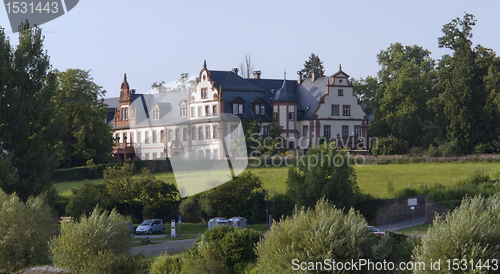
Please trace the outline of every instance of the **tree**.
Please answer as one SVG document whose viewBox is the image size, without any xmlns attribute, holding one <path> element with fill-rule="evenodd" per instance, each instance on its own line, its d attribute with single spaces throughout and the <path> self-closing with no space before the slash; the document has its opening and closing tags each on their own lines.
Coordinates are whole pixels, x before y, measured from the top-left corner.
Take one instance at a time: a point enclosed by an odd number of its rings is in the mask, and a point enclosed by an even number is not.
<svg viewBox="0 0 500 274">
<path fill-rule="evenodd" d="M 249 55 L 245 55 L 245 59 L 244 63 L 243 60 L 240 65 L 240 73 L 241 77 L 246 78 L 251 78 L 254 70 L 253 62 L 252 64 L 251 59 L 250 53 Z"/>
<path fill-rule="evenodd" d="M 172 92 L 189 92 L 193 90 L 197 83 L 197 80 L 191 79 L 190 81 L 189 74 L 190 73 L 182 73 L 180 78 L 179 79 L 175 81 L 175 87 L 166 87 L 164 86 L 165 82 L 164 81 L 152 83 L 151 88 L 156 89 L 157 89 L 159 93 Z"/>
<path fill-rule="evenodd" d="M 22 200 L 26 200 L 30 195 L 37 195 L 49 189 L 51 185 L 50 178 L 57 166 L 57 162 L 55 158 L 57 145 L 63 132 L 62 120 L 58 115 L 53 100 L 54 92 L 56 88 L 56 76 L 50 69 L 49 57 L 43 49 L 43 42 L 44 38 L 41 33 L 41 29 L 37 27 L 31 28 L 28 23 L 23 24 L 19 33 L 19 43 L 15 50 L 10 49 L 10 44 L 6 41 L 3 28 L 0 32 L 0 64 L 1 70 L 0 79 L 0 149 L 3 159 L 2 164 L 10 170 L 15 171 L 16 179 L 12 180 L 0 179 L 1 188 L 8 193 L 17 193 Z M 6 163 L 6 159 L 10 159 L 10 164 Z"/>
<path fill-rule="evenodd" d="M 375 97 L 376 93 L 379 88 L 379 82 L 377 78 L 369 76 L 364 79 L 356 80 L 353 81 L 354 89 L 355 93 L 361 98 L 362 105 L 364 110 L 366 114 L 370 115 L 374 114 L 377 109 L 379 108 L 379 104 Z"/>
<path fill-rule="evenodd" d="M 496 194 L 488 198 L 478 196 L 473 198 L 469 197 L 464 199 L 460 207 L 447 215 L 444 220 L 437 218 L 422 239 L 421 245 L 417 246 L 414 251 L 414 260 L 418 262 L 423 262 L 428 265 L 441 259 L 441 269 L 430 270 L 426 266 L 426 270 L 417 270 L 415 273 L 464 273 L 463 269 L 451 272 L 447 266 L 447 261 L 449 258 L 451 267 L 456 261 L 460 262 L 460 266 L 464 265 L 462 260 L 466 260 L 468 268 L 470 270 L 471 266 L 470 261 L 474 266 L 474 270 L 478 270 L 483 273 L 494 273 L 495 271 L 482 266 L 488 263 L 491 267 L 495 264 L 491 258 L 497 258 L 500 253 L 500 221 L 498 217 L 500 214 L 500 195 Z M 469 274 L 474 271 L 467 271 Z"/>
<path fill-rule="evenodd" d="M 478 46 L 472 49 L 472 28 L 477 23 L 472 14 L 465 14 L 462 19 L 457 18 L 442 27 L 443 36 L 438 39 L 439 47 L 450 48 L 453 52 L 453 56 L 445 55 L 440 62 L 438 84 L 443 89 L 444 111 L 449 121 L 447 128 L 447 139 L 459 147 L 460 152 L 467 153 L 473 152 L 476 146 L 481 143 L 485 144 L 491 142 L 491 132 L 498 137 L 499 122 L 488 118 L 496 111 L 487 107 L 490 94 L 485 85 L 485 79 L 495 57 L 491 50 Z"/>
<path fill-rule="evenodd" d="M 229 216 L 227 217 L 243 216 L 249 220 L 247 221 L 256 223 L 265 221 L 264 207 L 265 203 L 265 196 L 262 190 L 262 184 L 259 178 L 250 172 L 244 172 L 230 181 L 209 190 L 200 196 L 200 201 L 201 207 L 205 214 L 210 218 L 218 216 Z"/>
<path fill-rule="evenodd" d="M 54 95 L 54 100 L 57 107 L 62 113 L 65 123 L 65 134 L 63 135 L 61 149 L 59 152 L 59 158 L 60 166 L 67 167 L 83 166 L 89 160 L 93 160 L 96 164 L 106 163 L 110 160 L 114 142 L 110 126 L 106 122 L 106 117 L 108 109 L 103 100 L 106 91 L 100 86 L 94 83 L 89 71 L 77 69 L 69 69 L 64 72 L 57 72 L 58 82 L 58 87 Z"/>
<path fill-rule="evenodd" d="M 326 199 L 338 208 L 344 208 L 348 209 L 356 203 L 360 195 L 360 191 L 356 181 L 355 169 L 347 163 L 349 159 L 344 152 L 338 152 L 333 143 L 325 143 L 309 150 L 305 156 L 303 161 L 298 161 L 296 166 L 289 167 L 287 181 L 286 179 L 287 191 L 297 205 L 309 208 L 314 207 L 318 200 Z"/>
<path fill-rule="evenodd" d="M 4 192 L 0 189 L 0 228 L 3 232 L 0 236 L 0 272 L 5 273 L 14 273 L 22 267 L 35 263 L 38 259 L 45 259 L 48 255 L 48 242 L 52 235 L 56 222 L 55 216 L 52 213 L 52 209 L 47 205 L 42 197 L 30 197 L 26 203 L 22 202 L 15 194 L 9 195 Z"/>
<path fill-rule="evenodd" d="M 428 107 L 428 102 L 439 96 L 433 85 L 436 79 L 435 62 L 430 56 L 430 52 L 416 45 L 410 46 L 404 46 L 399 43 L 389 45 L 388 49 L 377 54 L 378 63 L 382 66 L 378 73 L 378 84 L 374 84 L 374 79 L 367 78 L 367 86 L 370 90 L 376 87 L 375 93 L 371 92 L 364 93 L 370 98 L 362 99 L 369 102 L 368 106 L 376 109 L 370 109 L 374 114 L 369 130 L 370 136 L 385 137 L 392 136 L 396 141 L 407 143 L 402 150 L 395 151 L 391 153 L 405 153 L 407 149 L 416 146 L 426 145 L 430 142 L 435 141 L 435 132 L 428 130 L 432 125 L 434 116 L 433 109 Z"/>
<path fill-rule="evenodd" d="M 318 55 L 313 54 L 312 52 L 309 58 L 309 59 L 305 61 L 304 67 L 302 70 L 302 72 L 306 78 L 312 78 L 312 76 L 313 72 L 317 73 L 318 78 L 319 77 L 323 77 L 325 72 L 324 71 L 323 63 L 320 59 Z"/>
<path fill-rule="evenodd" d="M 83 215 L 90 214 L 97 207 L 101 209 L 107 210 L 111 210 L 115 206 L 115 202 L 107 192 L 106 185 L 102 184 L 95 184 L 85 181 L 82 185 L 76 188 L 71 189 L 72 194 L 70 198 L 69 202 L 66 208 L 66 212 L 75 219 L 79 219 Z"/>
<path fill-rule="evenodd" d="M 273 225 L 271 229 L 257 245 L 256 249 L 258 257 L 257 262 L 259 273 L 271 273 L 276 274 L 289 273 L 293 270 L 298 270 L 296 265 L 301 262 L 327 262 L 324 260 L 334 260 L 338 262 L 347 262 L 356 261 L 363 256 L 362 247 L 370 236 L 366 228 L 367 224 L 363 216 L 351 209 L 347 214 L 323 200 L 317 203 L 312 210 L 300 209 L 292 218 L 288 218 Z M 327 273 L 329 269 L 322 268 L 318 273 Z M 331 273 L 340 273 L 335 271 Z"/>
</svg>

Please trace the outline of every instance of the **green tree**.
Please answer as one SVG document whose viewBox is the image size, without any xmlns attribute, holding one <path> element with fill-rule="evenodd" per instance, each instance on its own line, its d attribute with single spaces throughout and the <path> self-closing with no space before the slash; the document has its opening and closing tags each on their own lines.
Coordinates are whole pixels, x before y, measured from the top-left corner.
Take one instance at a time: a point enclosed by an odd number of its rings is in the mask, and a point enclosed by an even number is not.
<svg viewBox="0 0 500 274">
<path fill-rule="evenodd" d="M 435 220 L 432 226 L 422 238 L 422 244 L 414 249 L 414 260 L 418 262 L 424 262 L 429 266 L 431 261 L 434 262 L 441 260 L 441 269 L 429 270 L 428 266 L 425 270 L 418 270 L 414 273 L 495 273 L 498 271 L 491 268 L 495 263 L 491 259 L 500 257 L 500 224 L 498 216 L 500 216 L 500 194 L 486 198 L 479 196 L 472 198 L 465 198 L 459 208 L 447 215 L 445 219 L 439 219 Z M 450 268 L 454 265 L 455 259 L 460 262 L 460 266 L 464 265 L 462 259 L 467 261 L 468 271 L 458 269 L 454 271 L 449 269 L 446 261 L 450 259 Z M 479 268 L 478 265 L 484 266 L 488 260 L 490 268 Z M 470 263 L 471 259 L 476 271 L 472 271 Z"/>
<path fill-rule="evenodd" d="M 1 188 L 8 193 L 17 193 L 22 200 L 26 200 L 30 195 L 37 195 L 49 189 L 51 185 L 50 178 L 58 164 L 55 158 L 57 145 L 63 132 L 61 121 L 52 99 L 56 88 L 56 78 L 54 73 L 50 71 L 49 57 L 43 49 L 43 42 L 44 38 L 41 33 L 41 29 L 37 27 L 31 28 L 28 23 L 23 24 L 19 33 L 19 43 L 13 51 L 5 37 L 3 29 L 0 30 L 0 93 L 0 148 L 3 167 L 15 172 L 17 179 L 11 180 L 4 178 L 0 180 Z M 10 164 L 8 164 L 6 159 L 10 159 Z"/>
<path fill-rule="evenodd" d="M 52 235 L 52 230 L 55 226 L 56 220 L 51 208 L 45 203 L 43 197 L 32 198 L 31 196 L 26 203 L 22 201 L 14 194 L 11 195 L 7 194 L 0 189 L 0 228 L 2 232 L 0 236 L 0 272 L 5 273 L 13 273 L 23 267 L 35 263 L 37 260 L 46 258 L 49 254 L 48 249 L 48 242 Z"/>
<path fill-rule="evenodd" d="M 324 76 L 324 70 L 323 63 L 320 59 L 318 55 L 311 53 L 308 60 L 305 61 L 304 67 L 302 70 L 302 72 L 306 78 L 312 78 L 313 71 L 314 72 L 316 72 L 318 77 L 320 77 Z"/>
<path fill-rule="evenodd" d="M 377 109 L 379 108 L 379 104 L 378 100 L 376 100 L 375 96 L 378 89 L 380 85 L 378 79 L 374 77 L 369 76 L 364 79 L 356 80 L 353 81 L 354 89 L 356 95 L 360 96 L 363 108 L 368 115 L 374 114 Z"/>
<path fill-rule="evenodd" d="M 52 239 L 49 244 L 49 248 L 53 255 L 53 260 L 56 265 L 61 267 L 70 269 L 74 273 L 103 273 L 101 272 L 92 272 L 91 269 L 97 267 L 93 262 L 96 261 L 103 261 L 108 265 L 112 265 L 114 260 L 119 260 L 123 254 L 129 251 L 131 240 L 129 221 L 126 217 L 119 215 L 115 210 L 102 212 L 97 208 L 87 217 L 82 217 L 79 222 L 63 222 L 61 225 L 61 235 Z M 106 273 L 117 273 L 116 269 L 115 271 Z M 103 264 L 99 267 L 104 268 Z"/>
<path fill-rule="evenodd" d="M 256 223 L 265 221 L 265 207 L 265 196 L 262 190 L 262 184 L 259 178 L 250 172 L 244 172 L 230 181 L 209 190 L 200 197 L 201 208 L 209 218 L 220 216 L 225 216 L 229 217 L 242 216 L 248 219 L 248 221 Z"/>
<path fill-rule="evenodd" d="M 363 245 L 370 236 L 366 228 L 367 224 L 363 216 L 351 209 L 347 214 L 322 200 L 318 202 L 314 208 L 309 210 L 301 209 L 292 218 L 288 218 L 273 225 L 271 229 L 257 245 L 256 249 L 258 257 L 257 264 L 261 274 L 271 273 L 275 274 L 290 273 L 295 259 L 301 262 L 323 262 L 327 259 L 341 262 L 356 261 L 363 256 Z M 323 269 L 320 273 L 339 273 Z M 299 273 L 310 273 L 304 270 Z"/>
<path fill-rule="evenodd" d="M 447 139 L 459 147 L 461 153 L 472 153 L 477 145 L 491 142 L 492 135 L 497 138 L 499 123 L 496 118 L 497 112 L 494 105 L 489 103 L 496 95 L 487 90 L 488 83 L 487 76 L 495 60 L 498 62 L 494 52 L 481 46 L 472 47 L 472 28 L 477 23 L 473 14 L 465 14 L 463 18 L 457 18 L 442 27 L 443 36 L 438 39 L 439 47 L 444 47 L 453 51 L 453 56 L 445 55 L 440 62 L 438 84 L 443 91 L 444 107 L 444 112 L 449 121 L 447 128 Z"/>
<path fill-rule="evenodd" d="M 106 163 L 110 160 L 114 142 L 110 126 L 106 123 L 107 107 L 104 103 L 105 90 L 100 86 L 94 83 L 89 71 L 77 69 L 69 69 L 64 72 L 57 72 L 58 86 L 54 95 L 54 100 L 57 107 L 62 113 L 65 123 L 65 132 L 63 136 L 61 150 L 59 153 L 59 162 L 62 167 L 66 167 L 83 166 L 88 160 L 92 160 L 97 164 Z"/>
<path fill-rule="evenodd" d="M 71 189 L 72 194 L 70 198 L 69 202 L 66 208 L 66 212 L 75 219 L 79 219 L 82 215 L 86 215 L 91 213 L 96 207 L 106 210 L 111 210 L 115 204 L 114 200 L 111 197 L 108 193 L 105 184 L 95 184 L 85 181 L 81 186 Z"/>
<path fill-rule="evenodd" d="M 407 143 L 402 149 L 392 153 L 405 153 L 409 147 L 427 145 L 422 143 L 435 141 L 435 131 L 426 130 L 432 127 L 434 112 L 428 105 L 429 100 L 436 98 L 439 94 L 435 91 L 434 84 L 436 77 L 435 62 L 430 56 L 430 52 L 416 45 L 412 46 L 404 46 L 399 43 L 389 45 L 388 49 L 380 52 L 377 56 L 378 62 L 382 67 L 378 73 L 379 83 L 375 83 L 373 78 L 367 78 L 365 94 L 369 111 L 373 111 L 374 115 L 369 127 L 369 135 L 380 137 L 392 136 L 395 140 Z M 372 89 L 376 88 L 375 94 Z"/>
<path fill-rule="evenodd" d="M 297 162 L 296 166 L 289 167 L 287 181 L 286 179 L 287 191 L 297 205 L 309 208 L 314 207 L 318 200 L 326 199 L 338 208 L 349 208 L 355 204 L 359 198 L 360 191 L 356 181 L 356 177 L 354 168 L 348 164 L 348 158 L 344 152 L 338 152 L 333 143 L 326 143 L 309 150 L 302 160 Z"/>
</svg>

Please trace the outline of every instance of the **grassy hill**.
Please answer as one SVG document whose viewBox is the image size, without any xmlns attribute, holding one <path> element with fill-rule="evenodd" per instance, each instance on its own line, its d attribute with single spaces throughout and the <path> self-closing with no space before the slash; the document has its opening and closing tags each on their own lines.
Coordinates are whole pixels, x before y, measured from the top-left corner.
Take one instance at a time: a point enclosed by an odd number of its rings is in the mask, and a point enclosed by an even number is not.
<svg viewBox="0 0 500 274">
<path fill-rule="evenodd" d="M 436 183 L 446 184 L 450 184 L 462 179 L 466 178 L 475 171 L 479 170 L 493 179 L 497 179 L 500 172 L 500 163 L 496 162 L 455 162 L 451 163 L 424 163 L 402 164 L 392 164 L 384 165 L 372 164 L 355 167 L 358 185 L 365 192 L 381 198 L 391 198 L 388 189 L 388 184 L 391 183 L 395 190 L 410 186 L 416 187 L 420 184 L 425 185 L 432 185 Z M 286 187 L 285 183 L 288 171 L 288 167 L 263 167 L 261 168 L 249 168 L 249 170 L 259 177 L 263 183 L 265 189 L 272 191 L 282 192 L 286 191 Z M 54 185 L 60 193 L 68 193 L 72 187 L 81 185 L 84 181 L 75 181 L 71 182 L 57 183 Z M 176 184 L 173 172 L 154 173 L 154 175 L 158 178 L 166 182 Z M 100 180 L 92 180 L 97 183 Z"/>
</svg>

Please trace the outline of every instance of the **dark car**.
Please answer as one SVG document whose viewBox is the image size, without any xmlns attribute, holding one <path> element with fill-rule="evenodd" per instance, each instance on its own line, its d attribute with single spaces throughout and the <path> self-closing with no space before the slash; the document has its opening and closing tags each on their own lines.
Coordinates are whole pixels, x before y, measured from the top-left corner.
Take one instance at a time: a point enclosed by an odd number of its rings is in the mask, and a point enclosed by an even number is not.
<svg viewBox="0 0 500 274">
<path fill-rule="evenodd" d="M 381 236 L 384 236 L 385 234 L 385 232 L 380 231 L 380 230 L 373 226 L 367 226 L 368 229 L 370 233 Z"/>
</svg>

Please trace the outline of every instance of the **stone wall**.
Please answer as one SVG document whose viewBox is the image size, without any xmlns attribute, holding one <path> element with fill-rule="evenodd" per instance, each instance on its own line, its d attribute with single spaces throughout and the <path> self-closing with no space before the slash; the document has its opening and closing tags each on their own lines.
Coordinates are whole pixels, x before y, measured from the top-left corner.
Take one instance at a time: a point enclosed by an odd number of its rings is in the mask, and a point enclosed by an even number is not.
<svg viewBox="0 0 500 274">
<path fill-rule="evenodd" d="M 443 217 L 456 207 L 460 206 L 461 202 L 461 200 L 456 200 L 441 202 L 436 202 L 430 201 L 426 199 L 425 212 L 425 222 L 431 224 L 435 219 L 436 212 L 440 218 L 445 218 Z"/>
<path fill-rule="evenodd" d="M 380 209 L 378 213 L 372 222 L 376 224 L 387 224 L 413 218 L 412 211 L 410 206 L 408 206 L 408 198 L 400 198 L 393 200 L 395 201 Z M 414 210 L 414 217 L 426 216 L 425 195 L 419 195 L 417 198 L 417 205 Z"/>
</svg>

